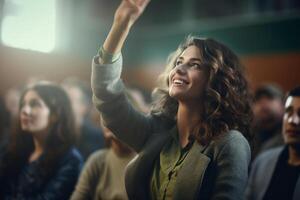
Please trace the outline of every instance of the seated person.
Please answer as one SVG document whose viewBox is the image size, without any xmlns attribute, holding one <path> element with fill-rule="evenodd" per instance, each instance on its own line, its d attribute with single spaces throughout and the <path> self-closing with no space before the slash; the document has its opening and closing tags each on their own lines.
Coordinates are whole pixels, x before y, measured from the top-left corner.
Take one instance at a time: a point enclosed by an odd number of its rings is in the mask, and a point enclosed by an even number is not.
<svg viewBox="0 0 300 200">
<path fill-rule="evenodd" d="M 300 172 L 300 86 L 290 91 L 285 102 L 285 110 L 283 118 L 283 125 L 282 134 L 285 145 L 280 147 L 274 148 L 267 151 L 258 156 L 254 161 L 250 175 L 248 186 L 246 192 L 246 199 L 251 200 L 271 200 L 284 199 L 289 200 L 291 199 L 296 200 L 300 200 L 300 180 L 299 176 Z"/>
<path fill-rule="evenodd" d="M 27 88 L 23 93 L 20 100 L 20 108 L 18 116 L 18 125 L 12 135 L 4 151 L 1 152 L 0 161 L 0 199 L 35 199 L 60 200 L 69 198 L 73 191 L 79 175 L 82 163 L 81 155 L 73 148 L 74 119 L 69 98 L 63 89 L 55 84 L 47 82 L 39 82 Z"/>
<path fill-rule="evenodd" d="M 133 150 L 116 138 L 113 134 L 109 129 L 102 125 L 102 129 L 104 134 L 105 139 L 110 146 L 108 149 L 99 150 L 92 154 L 87 161 L 80 176 L 78 183 L 77 183 L 75 191 L 72 196 L 70 200 L 91 200 L 95 199 L 99 200 L 103 199 L 108 200 L 118 199 L 119 200 L 124 200 L 128 199 L 125 188 L 124 176 L 125 172 L 125 168 L 129 162 L 133 159 L 136 154 Z"/>
<path fill-rule="evenodd" d="M 284 96 L 283 92 L 280 88 L 275 85 L 270 84 L 266 84 L 261 86 L 257 88 L 254 95 L 254 99 L 253 108 L 254 118 L 252 128 L 254 135 L 254 148 L 252 156 L 253 159 L 260 153 L 271 148 L 283 145 L 283 139 L 281 135 L 282 125 L 282 120 L 284 109 Z"/>
<path fill-rule="evenodd" d="M 75 129 L 76 136 L 75 147 L 79 150 L 85 161 L 90 155 L 97 150 L 104 148 L 104 140 L 101 128 L 95 126 L 92 121 L 90 115 L 92 108 L 92 93 L 90 87 L 84 81 L 74 78 L 66 78 L 62 83 L 63 87 L 69 96 L 72 106 L 75 117 L 75 125 L 76 131 Z"/>
<path fill-rule="evenodd" d="M 113 133 L 104 125 L 101 119 L 101 125 L 104 135 L 108 149 L 102 150 L 97 151 L 91 155 L 87 161 L 81 174 L 74 193 L 71 198 L 71 200 L 91 200 L 95 199 L 99 200 L 103 199 L 108 200 L 118 199 L 119 200 L 127 200 L 128 198 L 125 188 L 125 169 L 128 163 L 133 159 L 136 154 L 131 148 L 124 143 L 117 139 Z M 142 100 L 140 92 L 132 90 L 127 90 L 127 96 L 138 110 L 145 112 L 145 102 Z"/>
</svg>

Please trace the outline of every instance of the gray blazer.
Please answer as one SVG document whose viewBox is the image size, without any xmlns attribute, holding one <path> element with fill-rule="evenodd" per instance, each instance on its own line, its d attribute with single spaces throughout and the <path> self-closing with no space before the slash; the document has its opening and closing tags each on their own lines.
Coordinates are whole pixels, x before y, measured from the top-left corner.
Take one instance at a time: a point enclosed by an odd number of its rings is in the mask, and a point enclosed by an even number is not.
<svg viewBox="0 0 300 200">
<path fill-rule="evenodd" d="M 127 168 L 125 182 L 128 195 L 130 199 L 146 200 L 150 198 L 150 180 L 154 167 L 154 163 L 159 157 L 160 152 L 165 143 L 171 139 L 171 128 L 177 128 L 175 123 L 165 120 L 158 116 L 151 115 L 145 116 L 135 110 L 128 101 L 124 94 L 124 86 L 120 78 L 122 65 L 122 58 L 112 64 L 100 65 L 93 63 L 92 68 L 92 77 L 93 101 L 103 118 L 105 125 L 113 131 L 117 137 L 132 147 L 139 153 L 130 163 Z M 231 130 L 226 134 L 211 142 L 207 145 L 203 146 L 195 142 L 185 160 L 183 165 L 178 174 L 173 196 L 174 199 L 230 199 L 234 200 L 243 199 L 244 191 L 246 187 L 248 172 L 248 165 L 250 161 L 250 148 L 248 143 L 241 133 L 235 130 Z"/>
<path fill-rule="evenodd" d="M 251 171 L 248 184 L 246 191 L 246 199 L 249 200 L 262 200 L 267 190 L 274 172 L 278 159 L 284 148 L 284 146 L 274 148 L 266 151 L 258 156 L 253 162 Z M 296 184 L 295 191 L 293 196 L 293 200 L 299 200 L 300 198 L 300 178 L 299 176 Z"/>
</svg>

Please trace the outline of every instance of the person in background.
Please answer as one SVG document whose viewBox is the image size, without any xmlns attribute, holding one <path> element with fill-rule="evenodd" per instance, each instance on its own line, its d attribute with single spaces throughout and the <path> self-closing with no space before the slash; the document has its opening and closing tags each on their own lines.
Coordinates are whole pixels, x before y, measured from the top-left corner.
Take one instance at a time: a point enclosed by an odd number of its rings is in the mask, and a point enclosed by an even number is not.
<svg viewBox="0 0 300 200">
<path fill-rule="evenodd" d="M 250 146 L 246 138 L 249 138 L 252 112 L 248 87 L 243 68 L 237 56 L 226 46 L 212 39 L 193 37 L 188 37 L 171 57 L 165 71 L 162 75 L 163 85 L 157 91 L 156 101 L 148 116 L 134 109 L 126 96 L 126 90 L 120 77 L 122 70 L 122 59 L 121 50 L 125 40 L 133 25 L 143 12 L 150 0 L 122 0 L 115 13 L 112 27 L 98 55 L 93 59 L 91 80 L 92 84 L 94 104 L 100 112 L 105 126 L 109 128 L 121 141 L 127 144 L 137 152 L 138 156 L 133 159 L 127 167 L 125 179 L 126 189 L 129 199 L 228 199 L 236 200 L 242 199 L 246 188 L 248 175 L 248 168 L 251 158 Z"/>
<path fill-rule="evenodd" d="M 124 181 L 125 169 L 128 163 L 133 159 L 136 154 L 132 149 L 122 142 L 116 138 L 112 132 L 101 123 L 101 124 L 106 142 L 108 145 L 108 149 L 99 150 L 93 153 L 86 162 L 81 174 L 75 190 L 70 200 L 112 200 L 116 199 L 121 200 L 128 200 L 127 194 L 125 190 L 125 183 Z"/>
<path fill-rule="evenodd" d="M 82 166 L 82 158 L 78 151 L 73 148 L 74 130 L 74 119 L 70 101 L 64 90 L 59 86 L 53 83 L 47 82 L 40 82 L 27 87 L 21 96 L 19 105 L 18 124 L 9 141 L 4 151 L 0 152 L 0 199 L 7 200 L 17 199 L 54 200 L 68 199 L 73 191 Z"/>
<path fill-rule="evenodd" d="M 273 148 L 259 155 L 253 162 L 248 185 L 246 192 L 246 200 L 299 200 L 300 198 L 300 124 L 300 85 L 289 92 L 286 99 L 284 109 L 282 135 L 285 145 L 280 147 Z"/>
<path fill-rule="evenodd" d="M 18 117 L 19 106 L 19 102 L 21 93 L 21 89 L 16 87 L 12 87 L 14 88 L 10 88 L 5 92 L 4 99 L 5 105 L 10 115 L 10 122 L 11 126 L 13 126 L 15 125 L 15 121 Z"/>
<path fill-rule="evenodd" d="M 116 199 L 121 200 L 127 200 L 128 198 L 127 194 L 125 190 L 125 168 L 129 162 L 133 159 L 136 154 L 131 148 L 116 138 L 116 137 L 109 129 L 105 127 L 102 120 L 100 120 L 106 143 L 108 148 L 103 150 L 99 150 L 94 153 L 90 156 L 83 169 L 78 182 L 76 188 L 70 200 L 91 200 L 95 199 L 99 200 L 103 199 L 108 200 L 112 200 Z M 147 110 L 148 106 L 145 102 L 142 94 L 139 90 L 130 88 L 126 90 L 127 96 L 133 105 L 136 109 L 145 113 Z"/>
<path fill-rule="evenodd" d="M 5 105 L 5 103 L 2 97 L 0 97 L 0 149 L 7 141 L 9 136 L 10 128 L 10 115 Z M 1 148 L 0 150 L 1 152 Z"/>
<path fill-rule="evenodd" d="M 253 112 L 254 113 L 253 128 L 252 129 L 254 137 L 254 146 L 252 156 L 253 159 L 260 153 L 268 149 L 282 145 L 283 145 L 283 139 L 281 135 L 282 123 L 282 119 L 284 111 L 284 101 L 283 103 L 284 97 L 283 92 L 280 88 L 275 85 L 271 84 L 266 84 L 257 88 L 254 95 Z"/>
<path fill-rule="evenodd" d="M 62 83 L 63 86 L 70 98 L 75 117 L 76 137 L 76 146 L 82 155 L 85 161 L 90 154 L 99 149 L 104 148 L 104 140 L 102 130 L 98 127 L 94 125 L 90 117 L 90 113 L 92 106 L 92 93 L 90 88 L 84 81 L 74 78 L 66 78 Z"/>
</svg>

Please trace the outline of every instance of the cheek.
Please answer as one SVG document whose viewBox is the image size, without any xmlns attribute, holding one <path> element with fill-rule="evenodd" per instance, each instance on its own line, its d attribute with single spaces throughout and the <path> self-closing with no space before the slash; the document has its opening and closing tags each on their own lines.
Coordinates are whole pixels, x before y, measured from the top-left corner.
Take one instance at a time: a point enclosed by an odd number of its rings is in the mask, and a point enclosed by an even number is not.
<svg viewBox="0 0 300 200">
<path fill-rule="evenodd" d="M 45 112 L 40 115 L 39 124 L 41 127 L 47 127 L 49 125 L 50 121 L 50 113 L 49 112 Z"/>
<path fill-rule="evenodd" d="M 171 70 L 168 76 L 168 86 L 170 86 L 172 77 L 174 76 L 174 70 Z"/>
<path fill-rule="evenodd" d="M 192 81 L 196 83 L 196 87 L 202 91 L 205 87 L 206 89 L 207 82 L 207 78 L 201 74 L 202 75 L 193 77 L 194 81 Z"/>
</svg>

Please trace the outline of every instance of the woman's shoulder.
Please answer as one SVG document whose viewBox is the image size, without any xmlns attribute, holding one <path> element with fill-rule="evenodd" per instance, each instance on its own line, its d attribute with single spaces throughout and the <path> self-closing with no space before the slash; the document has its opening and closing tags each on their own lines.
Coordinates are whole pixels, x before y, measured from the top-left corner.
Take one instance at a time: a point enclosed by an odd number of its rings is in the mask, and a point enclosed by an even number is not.
<svg viewBox="0 0 300 200">
<path fill-rule="evenodd" d="M 63 165 L 70 163 L 74 165 L 82 165 L 83 163 L 83 158 L 77 149 L 73 147 L 70 148 L 63 154 L 60 164 Z"/>
<path fill-rule="evenodd" d="M 229 131 L 221 135 L 210 143 L 208 149 L 210 149 L 212 153 L 213 151 L 214 156 L 216 156 L 222 153 L 226 152 L 232 154 L 239 154 L 242 152 L 250 156 L 250 146 L 246 138 L 244 137 L 242 133 L 237 130 L 229 130 Z"/>
<path fill-rule="evenodd" d="M 221 146 L 226 145 L 239 143 L 243 143 L 248 144 L 248 142 L 247 140 L 240 131 L 232 129 L 226 132 L 215 139 L 215 143 Z"/>
<path fill-rule="evenodd" d="M 109 151 L 109 149 L 102 149 L 98 150 L 94 152 L 88 157 L 87 162 L 89 164 L 98 164 L 98 165 L 104 162 L 105 161 L 105 157 L 106 157 Z"/>
</svg>

